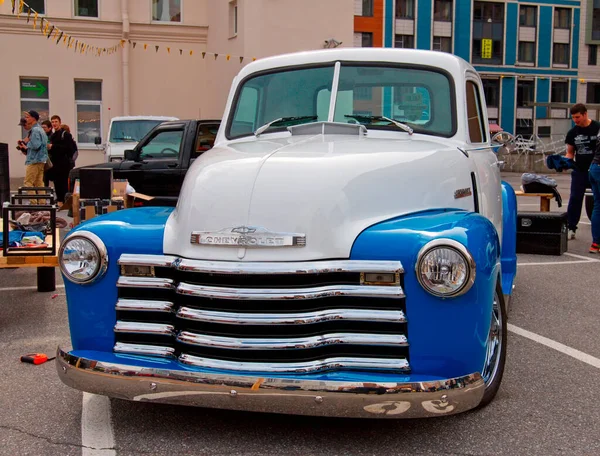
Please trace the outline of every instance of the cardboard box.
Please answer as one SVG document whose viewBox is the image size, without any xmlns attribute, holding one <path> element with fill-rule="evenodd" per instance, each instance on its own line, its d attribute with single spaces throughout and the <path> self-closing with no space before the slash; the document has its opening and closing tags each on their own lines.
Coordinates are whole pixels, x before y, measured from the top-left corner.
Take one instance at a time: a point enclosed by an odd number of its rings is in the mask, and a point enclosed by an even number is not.
<svg viewBox="0 0 600 456">
<path fill-rule="evenodd" d="M 154 198 L 155 197 L 136 192 L 134 192 L 127 195 L 126 194 L 125 204 L 125 208 L 132 208 L 136 206 L 136 200 L 149 201 L 153 200 Z"/>
</svg>

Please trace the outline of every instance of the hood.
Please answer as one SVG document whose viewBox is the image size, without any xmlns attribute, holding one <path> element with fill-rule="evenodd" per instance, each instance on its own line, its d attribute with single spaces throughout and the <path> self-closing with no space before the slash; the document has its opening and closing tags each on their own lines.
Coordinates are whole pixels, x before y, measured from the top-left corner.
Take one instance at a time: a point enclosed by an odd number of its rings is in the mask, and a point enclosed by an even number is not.
<svg viewBox="0 0 600 456">
<path fill-rule="evenodd" d="M 105 153 L 112 157 L 124 157 L 125 150 L 129 150 L 134 149 L 138 142 L 136 141 L 129 141 L 131 142 L 115 143 L 110 143 L 112 142 L 107 143 L 106 149 Z"/>
<path fill-rule="evenodd" d="M 323 259 L 348 258 L 355 239 L 364 229 L 376 223 L 406 214 L 433 208 L 453 208 L 473 210 L 473 197 L 455 199 L 455 190 L 471 187 L 470 162 L 454 145 L 416 135 L 401 140 L 335 135 L 295 136 L 276 139 L 255 138 L 214 148 L 197 160 L 187 174 L 176 209 L 167 222 L 164 241 L 164 253 L 188 258 L 233 261 L 302 261 Z M 285 238 L 281 232 L 305 236 L 305 246 L 301 239 L 293 246 L 243 247 L 190 243 L 192 232 L 204 232 L 204 236 L 220 237 L 217 233 L 226 229 L 237 228 L 228 238 L 249 229 L 260 232 L 262 228 L 279 234 L 265 237 L 264 242 Z"/>
</svg>

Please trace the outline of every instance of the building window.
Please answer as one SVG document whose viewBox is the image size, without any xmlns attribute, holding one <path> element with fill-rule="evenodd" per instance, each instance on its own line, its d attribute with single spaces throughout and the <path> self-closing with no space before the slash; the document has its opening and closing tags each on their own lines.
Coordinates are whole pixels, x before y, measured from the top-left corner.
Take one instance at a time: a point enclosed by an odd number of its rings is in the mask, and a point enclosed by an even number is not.
<svg viewBox="0 0 600 456">
<path fill-rule="evenodd" d="M 593 4 L 592 17 L 592 31 L 591 29 L 592 36 L 592 40 L 600 40 L 600 3 L 598 0 L 594 0 Z"/>
<path fill-rule="evenodd" d="M 401 19 L 414 19 L 415 15 L 414 6 L 414 0 L 397 0 L 396 5 L 396 18 Z"/>
<path fill-rule="evenodd" d="M 467 103 L 466 103 L 468 119 L 469 137 L 471 143 L 478 143 L 485 142 L 487 139 L 484 124 L 484 119 L 479 90 L 476 84 L 471 81 L 467 81 L 466 86 Z"/>
<path fill-rule="evenodd" d="M 94 139 L 101 136 L 101 123 L 102 91 L 102 85 L 101 81 L 79 81 L 75 80 L 75 98 L 77 121 L 77 142 L 83 144 L 94 144 Z"/>
<path fill-rule="evenodd" d="M 238 7 L 237 0 L 229 1 L 229 36 L 232 37 L 237 36 L 238 32 Z"/>
<path fill-rule="evenodd" d="M 535 63 L 535 42 L 529 42 L 519 41 L 518 50 L 518 61 L 525 63 Z"/>
<path fill-rule="evenodd" d="M 395 47 L 398 48 L 414 48 L 414 36 L 412 35 L 395 35 Z"/>
<path fill-rule="evenodd" d="M 373 47 L 373 33 L 369 32 L 368 32 L 357 33 L 360 37 L 360 46 L 363 47 Z"/>
<path fill-rule="evenodd" d="M 372 17 L 373 15 L 373 0 L 362 0 L 362 13 L 361 15 L 365 17 Z"/>
<path fill-rule="evenodd" d="M 452 42 L 450 37 L 437 37 L 433 36 L 432 50 L 441 51 L 451 53 L 452 51 Z"/>
<path fill-rule="evenodd" d="M 162 22 L 181 22 L 181 0 L 152 0 L 152 20 Z"/>
<path fill-rule="evenodd" d="M 597 65 L 597 61 L 598 47 L 597 45 L 589 45 L 588 48 L 588 65 L 593 66 Z"/>
<path fill-rule="evenodd" d="M 519 22 L 520 26 L 531 27 L 536 27 L 537 21 L 537 6 L 520 6 L 520 15 Z"/>
<path fill-rule="evenodd" d="M 38 13 L 38 14 L 45 15 L 45 0 L 27 0 L 26 4 L 27 3 L 31 9 Z"/>
<path fill-rule="evenodd" d="M 571 9 L 567 8 L 555 8 L 554 13 L 554 29 L 571 29 Z"/>
<path fill-rule="evenodd" d="M 434 21 L 442 21 L 451 22 L 453 18 L 453 4 L 452 0 L 435 0 L 434 5 Z"/>
<path fill-rule="evenodd" d="M 565 65 L 569 65 L 569 44 L 559 43 L 553 43 L 553 64 Z"/>
<path fill-rule="evenodd" d="M 483 86 L 485 99 L 487 107 L 499 107 L 500 89 L 500 81 L 497 79 L 482 79 Z"/>
<path fill-rule="evenodd" d="M 587 88 L 586 103 L 592 104 L 593 103 L 600 103 L 600 83 L 587 83 Z"/>
<path fill-rule="evenodd" d="M 551 88 L 551 103 L 567 103 L 568 99 L 569 89 L 567 81 L 552 81 Z"/>
<path fill-rule="evenodd" d="M 37 111 L 40 115 L 40 121 L 49 119 L 49 80 L 45 78 L 27 78 L 21 77 L 20 83 L 21 112 L 32 110 Z"/>
<path fill-rule="evenodd" d="M 535 87 L 535 81 L 518 81 L 517 86 L 517 107 L 520 108 L 527 107 L 531 107 L 534 101 Z"/>
<path fill-rule="evenodd" d="M 99 17 L 98 12 L 98 0 L 74 0 L 74 15 L 78 17 L 92 17 L 96 18 Z"/>
<path fill-rule="evenodd" d="M 504 24 L 504 13 L 505 3 L 500 3 L 475 1 L 473 11 L 473 24 L 472 63 L 495 64 L 502 64 L 503 60 Z"/>
</svg>

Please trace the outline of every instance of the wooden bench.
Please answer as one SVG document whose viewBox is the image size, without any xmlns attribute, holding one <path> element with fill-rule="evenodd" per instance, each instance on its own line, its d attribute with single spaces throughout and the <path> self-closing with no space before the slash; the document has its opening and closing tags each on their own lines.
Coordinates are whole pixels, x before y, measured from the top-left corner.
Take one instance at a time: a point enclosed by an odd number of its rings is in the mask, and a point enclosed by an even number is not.
<svg viewBox="0 0 600 456">
<path fill-rule="evenodd" d="M 5 256 L 0 246 L 0 269 L 11 268 L 37 268 L 37 283 L 38 291 L 53 291 L 56 289 L 55 276 L 55 268 L 59 265 L 58 256 L 59 244 L 57 246 L 55 255 L 38 255 L 34 254 L 20 255 L 13 255 Z M 52 244 L 52 235 L 46 235 L 46 242 L 50 247 Z M 57 227 L 56 234 L 57 245 L 60 243 L 59 230 Z M 2 226 L 2 219 L 0 219 L 0 226 Z"/>
<path fill-rule="evenodd" d="M 540 212 L 550 212 L 550 201 L 554 198 L 554 194 L 550 193 L 526 193 L 522 191 L 516 191 L 515 193 L 517 197 L 525 196 L 526 197 L 540 197 Z"/>
</svg>

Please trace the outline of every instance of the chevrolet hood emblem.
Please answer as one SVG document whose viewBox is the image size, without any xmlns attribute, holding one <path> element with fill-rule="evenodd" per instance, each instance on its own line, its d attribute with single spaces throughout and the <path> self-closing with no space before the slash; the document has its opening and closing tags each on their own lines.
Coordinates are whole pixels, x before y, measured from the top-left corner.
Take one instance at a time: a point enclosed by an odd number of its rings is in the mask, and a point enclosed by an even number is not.
<svg viewBox="0 0 600 456">
<path fill-rule="evenodd" d="M 262 227 L 246 226 L 240 226 L 238 227 L 228 228 L 218 231 L 192 231 L 190 241 L 193 244 L 209 246 L 226 246 L 235 247 L 258 248 L 295 247 L 302 247 L 306 246 L 306 235 L 300 233 L 272 232 Z"/>
</svg>

